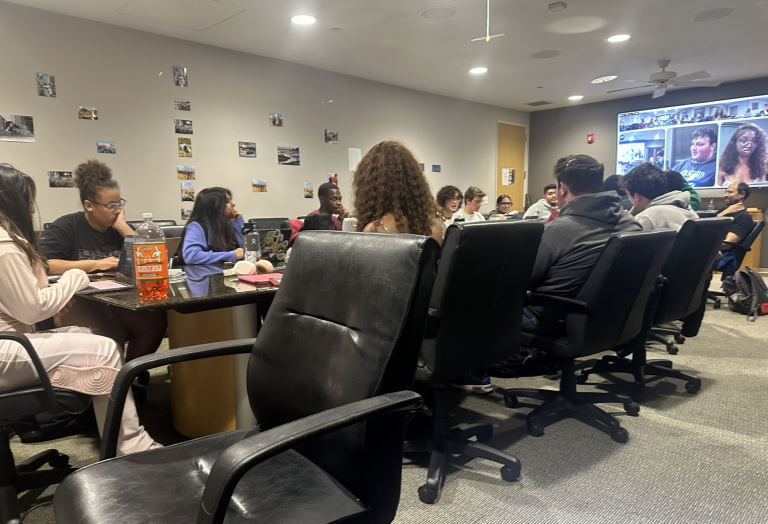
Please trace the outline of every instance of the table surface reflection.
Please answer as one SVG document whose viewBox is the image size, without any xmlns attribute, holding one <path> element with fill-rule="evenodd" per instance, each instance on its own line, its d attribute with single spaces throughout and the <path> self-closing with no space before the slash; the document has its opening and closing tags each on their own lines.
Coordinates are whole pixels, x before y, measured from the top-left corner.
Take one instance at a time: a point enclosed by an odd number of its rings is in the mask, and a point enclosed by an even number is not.
<svg viewBox="0 0 768 524">
<path fill-rule="evenodd" d="M 277 290 L 276 286 L 257 286 L 239 281 L 237 277 L 224 277 L 222 273 L 226 266 L 219 264 L 210 265 L 191 265 L 183 267 L 185 278 L 169 282 L 168 298 L 160 301 L 141 301 L 136 288 L 83 294 L 77 296 L 132 310 L 175 310 L 186 313 L 243 305 L 272 299 Z M 276 268 L 275 272 L 282 271 Z"/>
</svg>

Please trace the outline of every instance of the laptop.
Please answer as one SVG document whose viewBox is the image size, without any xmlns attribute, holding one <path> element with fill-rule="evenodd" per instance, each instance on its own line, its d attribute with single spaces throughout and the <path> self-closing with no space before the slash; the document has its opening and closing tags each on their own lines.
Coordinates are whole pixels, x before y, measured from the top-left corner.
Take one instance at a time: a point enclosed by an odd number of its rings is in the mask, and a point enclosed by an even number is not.
<svg viewBox="0 0 768 524">
<path fill-rule="evenodd" d="M 135 279 L 133 258 L 134 248 L 133 249 L 134 239 L 133 235 L 125 235 L 118 264 L 116 271 L 115 279 L 120 282 L 134 286 L 135 286 Z"/>
<path fill-rule="evenodd" d="M 289 242 L 291 235 L 291 228 L 280 229 L 258 230 L 260 238 L 260 243 L 261 259 L 266 259 L 270 261 L 274 267 L 285 266 L 285 256 L 288 249 Z"/>
</svg>

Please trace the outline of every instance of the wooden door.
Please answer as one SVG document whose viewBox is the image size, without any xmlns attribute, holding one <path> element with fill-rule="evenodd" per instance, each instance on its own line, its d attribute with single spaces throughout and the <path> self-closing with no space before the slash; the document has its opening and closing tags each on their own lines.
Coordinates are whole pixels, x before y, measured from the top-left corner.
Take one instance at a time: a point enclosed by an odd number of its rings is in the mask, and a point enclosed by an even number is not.
<svg viewBox="0 0 768 524">
<path fill-rule="evenodd" d="M 489 197 L 489 203 L 495 207 L 495 202 L 498 195 L 505 194 L 510 196 L 513 202 L 512 210 L 518 210 L 522 216 L 524 209 L 524 199 L 526 172 L 526 144 L 527 136 L 526 127 L 498 122 L 497 127 L 497 159 L 496 194 Z"/>
</svg>

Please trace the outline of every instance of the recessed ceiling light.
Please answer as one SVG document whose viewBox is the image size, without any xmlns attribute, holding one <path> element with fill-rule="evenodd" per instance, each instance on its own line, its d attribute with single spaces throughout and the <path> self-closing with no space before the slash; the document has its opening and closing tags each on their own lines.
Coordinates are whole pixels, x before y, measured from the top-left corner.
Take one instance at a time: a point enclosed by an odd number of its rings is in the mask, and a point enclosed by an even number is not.
<svg viewBox="0 0 768 524">
<path fill-rule="evenodd" d="M 630 39 L 630 35 L 624 34 L 620 34 L 609 37 L 606 41 L 614 43 L 618 42 L 622 42 Z"/>
<path fill-rule="evenodd" d="M 469 70 L 469 73 L 477 75 L 478 74 L 482 74 L 487 73 L 488 69 L 484 67 L 477 67 Z"/>
<path fill-rule="evenodd" d="M 618 75 L 607 75 L 605 76 L 596 78 L 591 81 L 592 84 L 598 84 L 602 83 L 609 82 L 616 79 Z"/>
<path fill-rule="evenodd" d="M 457 9 L 451 6 L 446 6 L 435 6 L 429 7 L 425 9 L 420 12 L 420 16 L 423 18 L 433 20 L 442 20 L 450 18 L 456 15 Z"/>
<path fill-rule="evenodd" d="M 299 25 L 310 25 L 315 23 L 316 21 L 315 17 L 307 15 L 298 15 L 291 18 L 292 22 Z"/>
<path fill-rule="evenodd" d="M 530 55 L 531 58 L 538 59 L 547 59 L 556 57 L 560 55 L 560 51 L 556 50 L 545 50 L 541 51 L 535 52 Z"/>
<path fill-rule="evenodd" d="M 576 95 L 568 97 L 568 100 L 575 101 L 576 101 L 580 100 L 584 98 L 582 95 Z"/>
<path fill-rule="evenodd" d="M 695 15 L 691 18 L 692 21 L 697 22 L 708 22 L 718 20 L 726 17 L 732 14 L 734 10 L 730 8 L 720 8 L 702 12 Z"/>
</svg>

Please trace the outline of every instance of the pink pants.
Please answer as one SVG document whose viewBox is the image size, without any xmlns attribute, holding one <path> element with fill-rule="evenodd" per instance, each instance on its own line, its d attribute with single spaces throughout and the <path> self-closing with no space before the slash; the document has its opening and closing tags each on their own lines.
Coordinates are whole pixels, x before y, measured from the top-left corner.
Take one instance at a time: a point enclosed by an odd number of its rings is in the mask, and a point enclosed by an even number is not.
<svg viewBox="0 0 768 524">
<path fill-rule="evenodd" d="M 36 351 L 54 386 L 73 390 L 91 395 L 99 432 L 102 435 L 108 404 L 108 396 L 117 372 L 122 365 L 121 351 L 113 340 L 93 334 L 86 328 L 68 327 L 46 332 L 26 334 Z M 25 349 L 13 341 L 0 340 L 0 390 L 6 390 L 19 388 L 37 383 L 37 375 Z M 138 417 L 132 395 L 129 390 L 123 413 L 117 448 L 118 456 L 148 449 L 155 442 L 139 423 Z"/>
</svg>

